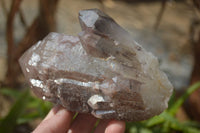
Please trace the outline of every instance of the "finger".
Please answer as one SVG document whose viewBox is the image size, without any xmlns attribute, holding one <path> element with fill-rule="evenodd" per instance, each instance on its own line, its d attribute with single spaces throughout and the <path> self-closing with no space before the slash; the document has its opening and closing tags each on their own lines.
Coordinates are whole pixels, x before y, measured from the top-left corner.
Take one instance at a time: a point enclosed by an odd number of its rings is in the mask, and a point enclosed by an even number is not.
<svg viewBox="0 0 200 133">
<path fill-rule="evenodd" d="M 97 120 L 95 117 L 89 114 L 78 114 L 78 115 L 74 121 L 73 121 L 71 126 L 68 132 L 69 133 L 81 133 L 79 132 L 83 133 L 86 133 L 91 132 L 93 128 L 95 123 Z"/>
<path fill-rule="evenodd" d="M 111 120 L 101 120 L 95 130 L 94 133 L 104 133 L 107 126 L 110 121 Z"/>
<path fill-rule="evenodd" d="M 112 122 L 111 120 L 106 128 L 105 133 L 124 133 L 125 131 L 125 122 L 121 121 L 113 120 Z"/>
<path fill-rule="evenodd" d="M 59 110 L 63 108 L 61 105 L 57 105 L 53 107 L 48 114 L 44 119 L 43 121 L 48 119 L 54 116 Z"/>
<path fill-rule="evenodd" d="M 63 108 L 60 109 L 60 110 L 56 112 L 57 113 L 50 118 L 51 117 L 47 116 L 50 117 L 42 121 L 40 125 L 32 132 L 34 133 L 46 133 L 44 132 L 52 133 L 56 133 L 60 132 L 58 133 L 66 132 L 69 128 L 73 115 L 74 114 L 70 112 Z M 52 115 L 51 113 L 48 115 Z"/>
</svg>

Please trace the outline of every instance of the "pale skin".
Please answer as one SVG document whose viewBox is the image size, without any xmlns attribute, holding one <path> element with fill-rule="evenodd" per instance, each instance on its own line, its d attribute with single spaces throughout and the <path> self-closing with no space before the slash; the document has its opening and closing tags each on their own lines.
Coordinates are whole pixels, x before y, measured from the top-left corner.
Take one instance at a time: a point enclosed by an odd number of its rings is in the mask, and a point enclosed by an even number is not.
<svg viewBox="0 0 200 133">
<path fill-rule="evenodd" d="M 93 131 L 95 132 L 93 133 L 124 133 L 125 131 L 125 122 L 116 120 L 101 120 L 96 128 L 94 130 L 94 126 L 97 120 L 98 119 L 89 114 L 78 114 L 76 118 L 72 121 L 72 120 L 74 113 L 71 112 L 59 106 L 55 106 L 55 107 L 51 109 L 51 110 L 48 114 L 44 119 L 33 132 L 34 133 L 81 133 L 89 133 Z"/>
</svg>

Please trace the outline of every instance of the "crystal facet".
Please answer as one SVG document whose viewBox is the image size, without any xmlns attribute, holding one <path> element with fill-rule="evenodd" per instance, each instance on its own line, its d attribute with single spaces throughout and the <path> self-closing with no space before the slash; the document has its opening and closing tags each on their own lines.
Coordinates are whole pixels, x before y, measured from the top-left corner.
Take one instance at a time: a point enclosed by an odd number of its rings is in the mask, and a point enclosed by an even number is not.
<svg viewBox="0 0 200 133">
<path fill-rule="evenodd" d="M 35 94 L 42 99 L 55 103 L 60 104 L 69 110 L 72 111 L 84 113 L 90 113 L 98 118 L 105 119 L 114 119 L 132 121 L 138 121 L 146 119 L 159 114 L 168 107 L 168 101 L 171 95 L 173 88 L 167 77 L 159 68 L 159 64 L 157 58 L 147 51 L 141 46 L 134 41 L 130 34 L 121 27 L 110 17 L 97 9 L 92 9 L 88 10 L 83 10 L 79 12 L 79 18 L 82 30 L 77 37 L 56 33 L 51 33 L 41 41 L 34 45 L 28 50 L 24 54 L 19 61 L 25 76 Z"/>
</svg>

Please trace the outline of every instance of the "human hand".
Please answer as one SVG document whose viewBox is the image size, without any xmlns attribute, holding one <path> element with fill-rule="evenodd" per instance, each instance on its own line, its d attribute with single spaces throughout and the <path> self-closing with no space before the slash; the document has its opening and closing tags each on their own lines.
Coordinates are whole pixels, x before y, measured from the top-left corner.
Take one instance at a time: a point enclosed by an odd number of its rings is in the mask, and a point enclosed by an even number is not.
<svg viewBox="0 0 200 133">
<path fill-rule="evenodd" d="M 58 106 L 57 106 L 53 108 L 44 119 L 33 132 L 34 133 L 89 133 L 94 130 L 94 132 L 95 133 L 123 133 L 125 130 L 125 122 L 121 121 L 113 120 L 101 120 L 96 128 L 94 129 L 94 126 L 97 120 L 98 119 L 89 114 L 81 114 L 79 113 L 76 118 L 72 121 L 72 120 L 74 113 L 71 112 L 67 110 L 62 107 Z"/>
</svg>

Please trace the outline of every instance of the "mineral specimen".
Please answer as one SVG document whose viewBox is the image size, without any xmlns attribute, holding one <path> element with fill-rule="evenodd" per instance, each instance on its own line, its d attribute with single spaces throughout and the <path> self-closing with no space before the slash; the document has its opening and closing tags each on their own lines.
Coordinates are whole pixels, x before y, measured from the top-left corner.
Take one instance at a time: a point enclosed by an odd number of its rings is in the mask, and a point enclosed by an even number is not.
<svg viewBox="0 0 200 133">
<path fill-rule="evenodd" d="M 50 101 L 54 103 L 60 104 L 69 110 L 84 113 L 90 113 L 98 118 L 105 119 L 114 119 L 132 121 L 138 121 L 146 119 L 159 114 L 168 107 L 168 100 L 171 95 L 173 88 L 167 77 L 159 68 L 159 64 L 157 58 L 147 51 L 133 40 L 129 33 L 122 28 L 110 17 L 97 9 L 92 9 L 88 10 L 83 10 L 79 12 L 79 18 L 82 29 L 82 31 L 77 37 L 56 33 L 50 33 L 48 36 L 25 52 L 19 61 L 24 74 L 35 94 L 44 100 Z"/>
</svg>

